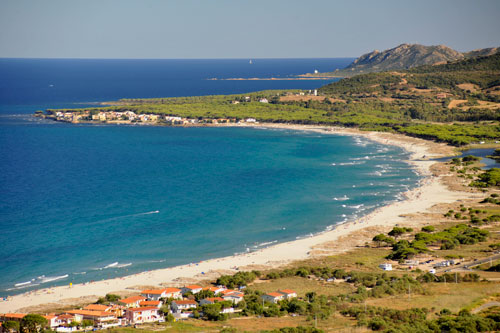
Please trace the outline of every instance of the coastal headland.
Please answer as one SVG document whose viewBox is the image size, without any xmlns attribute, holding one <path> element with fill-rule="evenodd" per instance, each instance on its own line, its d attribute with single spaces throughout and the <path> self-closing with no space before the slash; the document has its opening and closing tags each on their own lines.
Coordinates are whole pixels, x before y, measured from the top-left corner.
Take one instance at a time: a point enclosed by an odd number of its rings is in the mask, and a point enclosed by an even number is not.
<svg viewBox="0 0 500 333">
<path fill-rule="evenodd" d="M 0 313 L 19 311 L 32 311 L 51 304 L 60 306 L 93 302 L 102 295 L 113 292 L 138 292 L 146 286 L 182 286 L 186 284 L 215 278 L 223 274 L 231 274 L 241 271 L 282 267 L 298 260 L 302 260 L 346 252 L 369 241 L 376 233 L 389 231 L 394 225 L 415 227 L 423 223 L 417 219 L 413 218 L 412 214 L 432 211 L 436 205 L 460 202 L 481 198 L 484 194 L 472 191 L 461 191 L 449 188 L 445 183 L 445 179 L 450 175 L 446 172 L 440 172 L 433 167 L 436 163 L 433 158 L 454 155 L 454 149 L 447 145 L 389 133 L 365 132 L 337 127 L 273 124 L 236 124 L 232 126 L 258 126 L 266 128 L 283 128 L 295 130 L 316 131 L 324 134 L 361 136 L 383 144 L 399 146 L 411 153 L 410 163 L 423 177 L 420 186 L 404 194 L 405 200 L 392 203 L 356 220 L 339 225 L 332 230 L 313 236 L 275 245 L 253 252 L 174 267 L 156 270 L 113 279 L 43 289 L 9 297 L 8 301 L 0 302 Z"/>
</svg>

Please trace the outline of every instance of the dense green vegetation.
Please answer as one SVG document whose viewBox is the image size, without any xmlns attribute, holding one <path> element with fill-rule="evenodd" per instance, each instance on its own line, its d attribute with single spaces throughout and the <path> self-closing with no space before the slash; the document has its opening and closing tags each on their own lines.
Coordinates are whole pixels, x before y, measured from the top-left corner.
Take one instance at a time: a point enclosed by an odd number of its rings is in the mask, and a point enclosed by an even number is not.
<svg viewBox="0 0 500 333">
<path fill-rule="evenodd" d="M 394 260 L 403 260 L 408 259 L 420 253 L 430 252 L 428 245 L 440 246 L 443 249 L 452 249 L 459 245 L 467 245 L 474 244 L 485 241 L 490 233 L 486 230 L 483 230 L 476 227 L 471 227 L 464 224 L 459 224 L 439 232 L 432 232 L 430 229 L 424 230 L 415 234 L 412 241 L 404 239 L 396 242 L 394 239 L 382 240 L 388 244 L 392 244 L 392 251 L 387 258 Z M 373 241 L 379 241 L 375 237 Z M 474 214 L 471 219 L 476 216 Z"/>
<path fill-rule="evenodd" d="M 465 310 L 460 311 L 457 315 L 452 315 L 449 310 L 444 309 L 438 314 L 438 318 L 434 319 L 427 319 L 430 310 L 423 308 L 414 308 L 406 310 L 399 310 L 377 307 L 351 307 L 341 312 L 344 316 L 355 317 L 359 326 L 366 326 L 375 331 L 392 332 L 413 332 L 417 333 L 434 332 L 477 332 L 496 331 L 500 329 L 500 324 L 498 316 L 493 315 L 487 316 L 474 315 Z"/>
</svg>

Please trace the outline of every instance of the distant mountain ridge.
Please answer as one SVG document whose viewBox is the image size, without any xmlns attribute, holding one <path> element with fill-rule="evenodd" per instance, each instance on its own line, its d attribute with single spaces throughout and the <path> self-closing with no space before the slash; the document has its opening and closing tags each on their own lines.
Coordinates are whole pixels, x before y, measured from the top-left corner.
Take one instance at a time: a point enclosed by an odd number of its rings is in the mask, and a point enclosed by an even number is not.
<svg viewBox="0 0 500 333">
<path fill-rule="evenodd" d="M 424 65 L 439 65 L 476 57 L 492 55 L 500 51 L 498 47 L 474 50 L 469 52 L 462 53 L 452 49 L 444 45 L 428 46 L 417 44 L 401 44 L 391 49 L 380 51 L 376 50 L 365 54 L 359 57 L 344 69 L 339 69 L 329 73 L 309 74 L 305 76 L 326 76 L 349 77 L 359 74 L 395 70 L 404 70 Z"/>
<path fill-rule="evenodd" d="M 349 70 L 354 69 L 358 71 L 382 71 L 396 69 L 406 69 L 423 65 L 428 65 L 444 63 L 451 61 L 462 60 L 465 56 L 461 53 L 443 45 L 433 46 L 427 46 L 416 44 L 402 44 L 394 48 L 380 52 L 378 50 L 362 55 L 344 70 Z"/>
</svg>

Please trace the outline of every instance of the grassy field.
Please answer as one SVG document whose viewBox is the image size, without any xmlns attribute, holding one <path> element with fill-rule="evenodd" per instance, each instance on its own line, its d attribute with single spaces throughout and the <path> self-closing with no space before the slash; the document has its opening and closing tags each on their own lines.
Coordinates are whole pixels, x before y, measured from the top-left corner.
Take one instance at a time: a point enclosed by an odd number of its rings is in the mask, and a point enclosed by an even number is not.
<svg viewBox="0 0 500 333">
<path fill-rule="evenodd" d="M 367 301 L 368 305 L 378 306 L 399 309 L 406 309 L 420 307 L 433 308 L 437 310 L 447 308 L 453 312 L 457 312 L 473 303 L 500 293 L 500 283 L 492 282 L 464 283 L 456 284 L 452 282 L 450 283 L 430 283 L 425 285 L 425 295 L 403 295 L 392 297 L 388 297 L 377 299 L 371 299 Z"/>
</svg>

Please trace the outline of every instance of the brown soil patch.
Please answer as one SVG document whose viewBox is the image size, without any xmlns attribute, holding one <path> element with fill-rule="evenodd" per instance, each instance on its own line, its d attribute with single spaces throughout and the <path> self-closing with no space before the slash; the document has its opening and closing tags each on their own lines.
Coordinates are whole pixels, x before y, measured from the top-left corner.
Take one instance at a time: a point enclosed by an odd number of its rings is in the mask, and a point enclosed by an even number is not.
<svg viewBox="0 0 500 333">
<path fill-rule="evenodd" d="M 323 96 L 305 95 L 289 95 L 287 96 L 282 96 L 280 97 L 280 101 L 284 102 L 289 101 L 307 101 L 312 100 L 319 101 L 323 101 L 328 97 Z M 346 101 L 342 99 L 328 98 L 332 103 L 335 102 L 340 102 L 345 103 Z"/>
<path fill-rule="evenodd" d="M 412 91 L 416 93 L 423 94 L 427 93 L 431 93 L 434 91 L 431 89 L 423 89 L 415 88 L 411 88 L 411 92 Z"/>
<path fill-rule="evenodd" d="M 457 85 L 457 87 L 463 90 L 468 90 L 472 92 L 475 92 L 479 90 L 479 87 L 477 85 L 469 83 L 465 83 Z"/>
<path fill-rule="evenodd" d="M 497 103 L 485 101 L 478 101 L 479 105 L 480 105 L 479 107 L 481 108 L 496 109 L 500 108 L 500 103 Z"/>
<path fill-rule="evenodd" d="M 462 104 L 467 102 L 467 100 L 453 100 L 449 102 L 448 108 L 451 109 L 457 107 L 458 107 Z"/>
</svg>

